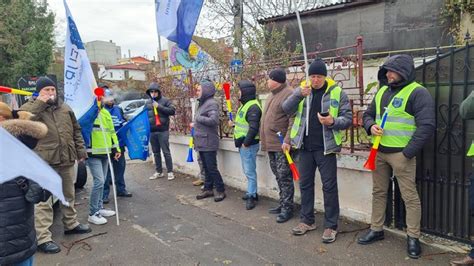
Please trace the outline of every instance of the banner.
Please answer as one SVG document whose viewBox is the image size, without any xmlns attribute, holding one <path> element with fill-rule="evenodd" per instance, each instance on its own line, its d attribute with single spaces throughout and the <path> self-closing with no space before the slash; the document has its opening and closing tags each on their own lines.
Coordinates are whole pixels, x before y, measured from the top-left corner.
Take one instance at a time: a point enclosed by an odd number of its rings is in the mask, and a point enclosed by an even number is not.
<svg viewBox="0 0 474 266">
<path fill-rule="evenodd" d="M 179 48 L 180 48 L 187 52 L 202 8 L 203 0 L 155 0 L 156 21 L 158 34 L 173 42 L 177 43 Z"/>
<path fill-rule="evenodd" d="M 133 160 L 134 159 L 146 160 L 149 154 L 148 148 L 150 136 L 150 126 L 147 112 L 149 112 L 145 105 L 142 110 L 134 117 L 118 130 L 117 134 L 119 139 L 123 139 L 127 147 L 129 157 Z"/>
<path fill-rule="evenodd" d="M 65 0 L 64 4 L 66 12 L 67 25 L 66 41 L 64 59 L 64 94 L 65 101 L 73 110 L 78 121 L 81 126 L 82 133 L 86 146 L 90 146 L 90 139 L 93 123 L 98 113 L 98 107 L 95 99 L 94 90 L 97 86 L 93 72 L 83 43 L 80 36 L 76 25 Z"/>
</svg>

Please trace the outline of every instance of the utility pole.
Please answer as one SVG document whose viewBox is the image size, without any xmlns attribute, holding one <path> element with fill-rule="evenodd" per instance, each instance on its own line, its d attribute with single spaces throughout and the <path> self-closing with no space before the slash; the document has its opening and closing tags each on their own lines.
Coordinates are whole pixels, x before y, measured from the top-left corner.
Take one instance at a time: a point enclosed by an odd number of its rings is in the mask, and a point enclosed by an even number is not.
<svg viewBox="0 0 474 266">
<path fill-rule="evenodd" d="M 234 19 L 234 53 L 236 54 L 236 58 L 242 60 L 243 58 L 242 36 L 243 18 L 243 0 L 234 0 L 234 4 L 232 8 L 233 9 Z"/>
</svg>

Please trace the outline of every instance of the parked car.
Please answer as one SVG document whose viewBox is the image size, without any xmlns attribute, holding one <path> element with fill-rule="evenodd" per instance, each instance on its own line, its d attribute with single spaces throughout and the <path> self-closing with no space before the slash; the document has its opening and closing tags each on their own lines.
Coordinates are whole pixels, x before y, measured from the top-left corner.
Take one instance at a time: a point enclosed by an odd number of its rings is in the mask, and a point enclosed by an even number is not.
<svg viewBox="0 0 474 266">
<path fill-rule="evenodd" d="M 128 120 L 132 118 L 135 115 L 139 113 L 139 111 L 141 111 L 143 106 L 145 105 L 147 100 L 145 99 L 137 99 L 135 100 L 129 100 L 119 103 L 119 107 L 121 107 L 123 109 L 125 117 Z"/>
</svg>

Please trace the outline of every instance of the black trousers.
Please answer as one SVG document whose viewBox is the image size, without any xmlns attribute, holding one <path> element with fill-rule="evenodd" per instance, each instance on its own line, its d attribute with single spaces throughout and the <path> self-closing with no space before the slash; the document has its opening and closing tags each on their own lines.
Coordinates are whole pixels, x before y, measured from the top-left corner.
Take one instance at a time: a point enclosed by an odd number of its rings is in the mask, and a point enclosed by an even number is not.
<svg viewBox="0 0 474 266">
<path fill-rule="evenodd" d="M 302 222 L 310 225 L 315 223 L 314 207 L 315 195 L 315 177 L 316 169 L 319 169 L 321 176 L 324 204 L 325 217 L 324 222 L 325 228 L 337 229 L 337 224 L 340 210 L 339 205 L 337 179 L 337 162 L 335 154 L 324 155 L 324 151 L 311 151 L 299 150 L 299 158 L 298 167 L 300 174 L 301 208 L 301 213 L 300 218 Z"/>
<path fill-rule="evenodd" d="M 207 152 L 199 151 L 199 155 L 202 161 L 205 174 L 205 178 L 204 189 L 207 190 L 211 190 L 215 187 L 217 192 L 225 192 L 224 183 L 222 177 L 218 169 L 217 164 L 217 151 L 205 151 Z"/>
</svg>

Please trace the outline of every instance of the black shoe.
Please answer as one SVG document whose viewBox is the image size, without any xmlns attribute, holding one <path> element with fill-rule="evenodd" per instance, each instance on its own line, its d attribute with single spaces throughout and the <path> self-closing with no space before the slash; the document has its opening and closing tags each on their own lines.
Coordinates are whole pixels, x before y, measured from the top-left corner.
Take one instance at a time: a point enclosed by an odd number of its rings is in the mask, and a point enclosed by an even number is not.
<svg viewBox="0 0 474 266">
<path fill-rule="evenodd" d="M 37 246 L 37 250 L 44 253 L 48 254 L 52 254 L 57 253 L 61 251 L 60 247 L 54 242 L 53 241 L 49 241 Z"/>
<path fill-rule="evenodd" d="M 247 193 L 242 196 L 242 200 L 246 201 L 248 198 L 248 194 Z M 256 194 L 257 195 L 253 198 L 257 201 L 258 201 L 258 194 Z"/>
<path fill-rule="evenodd" d="M 214 197 L 214 201 L 217 202 L 219 202 L 225 199 L 226 196 L 225 192 L 216 192 Z"/>
<path fill-rule="evenodd" d="M 267 211 L 271 214 L 280 214 L 281 212 L 281 208 L 279 205 L 278 207 L 271 208 Z"/>
<path fill-rule="evenodd" d="M 420 257 L 421 253 L 421 246 L 418 238 L 414 238 L 409 236 L 407 236 L 407 252 L 409 257 L 413 259 L 417 259 Z"/>
<path fill-rule="evenodd" d="M 280 214 L 278 215 L 276 219 L 277 223 L 283 223 L 289 220 L 293 217 L 293 212 L 288 210 L 282 210 Z"/>
<path fill-rule="evenodd" d="M 107 204 L 111 201 L 107 198 L 105 199 L 103 199 L 103 204 Z"/>
<path fill-rule="evenodd" d="M 120 197 L 132 197 L 132 194 L 127 191 L 121 193 L 117 193 L 117 196 Z"/>
<path fill-rule="evenodd" d="M 246 209 L 249 210 L 253 210 L 251 209 L 255 208 L 257 199 L 256 197 L 248 197 L 248 199 L 246 201 Z"/>
<path fill-rule="evenodd" d="M 64 231 L 64 234 L 68 235 L 71 234 L 84 234 L 89 233 L 93 230 L 88 226 L 90 225 L 80 224 L 73 229 Z"/>
<path fill-rule="evenodd" d="M 204 190 L 196 196 L 197 201 L 198 200 L 210 197 L 213 197 L 214 195 L 213 191 L 211 190 Z"/>
<path fill-rule="evenodd" d="M 376 241 L 383 240 L 384 238 L 384 232 L 382 231 L 374 231 L 370 229 L 369 230 L 364 236 L 363 236 L 359 238 L 357 242 L 360 244 L 365 245 L 370 244 Z"/>
</svg>

